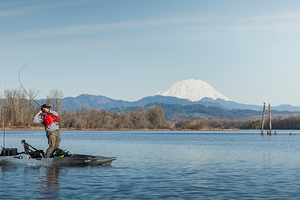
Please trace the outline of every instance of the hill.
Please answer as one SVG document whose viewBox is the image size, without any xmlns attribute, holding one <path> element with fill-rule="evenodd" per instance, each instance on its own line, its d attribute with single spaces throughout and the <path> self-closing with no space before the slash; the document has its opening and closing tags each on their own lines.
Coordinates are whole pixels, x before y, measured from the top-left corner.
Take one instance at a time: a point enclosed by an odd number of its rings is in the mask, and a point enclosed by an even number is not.
<svg viewBox="0 0 300 200">
<path fill-rule="evenodd" d="M 76 110 L 85 104 L 88 104 L 90 108 L 94 109 L 98 108 L 99 109 L 128 108 L 126 107 L 143 106 L 153 103 L 160 103 L 182 105 L 192 105 L 201 104 L 207 106 L 213 106 L 222 108 L 227 110 L 238 109 L 246 109 L 258 111 L 262 111 L 263 106 L 252 105 L 242 104 L 232 101 L 226 101 L 222 99 L 218 99 L 214 100 L 210 98 L 203 98 L 198 101 L 191 101 L 187 99 L 181 99 L 176 97 L 164 96 L 159 95 L 153 96 L 145 97 L 137 101 L 129 102 L 131 101 L 116 100 L 103 96 L 97 95 L 93 95 L 83 94 L 76 97 L 67 97 L 62 99 L 65 109 L 72 108 Z M 300 112 L 300 106 L 282 105 L 279 106 L 272 106 L 272 110 L 285 111 L 296 112 Z"/>
<path fill-rule="evenodd" d="M 165 112 L 165 118 L 170 121 L 176 121 L 179 119 L 229 119 L 227 120 L 235 119 L 262 118 L 262 111 L 258 111 L 247 109 L 234 109 L 228 110 L 220 107 L 214 106 L 206 106 L 202 104 L 186 105 L 167 104 L 163 103 L 155 103 L 151 104 L 148 104 L 143 107 L 146 109 L 155 105 L 161 105 Z M 280 116 L 287 117 L 287 116 L 299 114 L 300 112 L 281 111 L 273 110 L 271 116 L 274 117 Z M 131 110 L 137 110 L 139 107 L 129 107 L 124 111 Z M 120 112 L 120 109 L 112 109 L 112 111 L 116 111 Z M 268 110 L 266 110 L 266 116 L 268 116 Z"/>
</svg>

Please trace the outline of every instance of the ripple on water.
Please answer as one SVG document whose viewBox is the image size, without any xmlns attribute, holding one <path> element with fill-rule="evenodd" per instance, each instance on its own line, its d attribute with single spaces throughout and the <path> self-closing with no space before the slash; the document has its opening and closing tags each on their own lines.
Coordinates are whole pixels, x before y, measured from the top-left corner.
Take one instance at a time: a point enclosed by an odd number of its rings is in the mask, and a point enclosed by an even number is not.
<svg viewBox="0 0 300 200">
<path fill-rule="evenodd" d="M 290 136 L 286 133 L 275 136 L 268 137 L 247 131 L 230 133 L 226 132 L 208 132 L 140 131 L 62 131 L 62 147 L 73 153 L 82 153 L 109 156 L 117 156 L 118 160 L 114 161 L 111 167 L 0 167 L 0 191 L 1 199 L 97 199 L 103 198 L 110 199 L 210 199 L 280 199 L 295 198 L 300 196 L 299 175 L 299 151 L 300 137 L 296 135 Z M 8 133 L 9 146 L 21 149 L 19 142 L 25 138 L 31 144 L 35 146 L 41 145 L 42 150 L 47 148 L 46 141 L 42 142 L 44 132 L 26 132 Z"/>
</svg>

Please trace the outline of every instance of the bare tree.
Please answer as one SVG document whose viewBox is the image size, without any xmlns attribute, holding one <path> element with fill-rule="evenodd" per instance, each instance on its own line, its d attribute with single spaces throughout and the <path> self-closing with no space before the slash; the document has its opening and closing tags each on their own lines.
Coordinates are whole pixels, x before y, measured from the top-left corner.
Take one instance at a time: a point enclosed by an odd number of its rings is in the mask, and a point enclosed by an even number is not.
<svg viewBox="0 0 300 200">
<path fill-rule="evenodd" d="M 88 120 L 89 122 L 89 117 L 88 119 L 90 108 L 89 110 L 89 105 L 90 104 L 86 103 L 82 105 L 80 110 L 79 108 L 77 111 L 77 114 L 79 118 L 80 118 L 82 123 L 85 124 L 82 126 L 87 126 L 89 125 Z M 90 127 L 85 127 L 88 128 Z"/>
<path fill-rule="evenodd" d="M 123 122 L 123 127 L 126 128 L 131 129 L 133 126 L 133 124 L 130 119 L 130 114 L 128 112 L 122 111 L 121 110 L 120 117 Z"/>
<path fill-rule="evenodd" d="M 62 91 L 57 89 L 50 91 L 50 95 L 47 95 L 46 98 L 46 102 L 48 105 L 52 105 L 53 110 L 57 111 L 57 112 L 61 111 L 63 107 L 63 102 L 62 104 L 61 98 L 65 97 L 64 96 Z"/>
<path fill-rule="evenodd" d="M 162 107 L 160 106 L 155 106 L 147 109 L 147 117 L 149 121 L 154 129 L 157 128 L 163 128 L 165 124 L 165 120 L 164 111 Z"/>
</svg>

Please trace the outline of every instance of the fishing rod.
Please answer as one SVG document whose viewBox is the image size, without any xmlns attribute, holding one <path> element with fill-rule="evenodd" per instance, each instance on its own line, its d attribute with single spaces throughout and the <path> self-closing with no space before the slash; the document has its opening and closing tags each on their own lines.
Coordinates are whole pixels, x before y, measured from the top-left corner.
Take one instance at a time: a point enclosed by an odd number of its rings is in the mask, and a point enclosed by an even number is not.
<svg viewBox="0 0 300 200">
<path fill-rule="evenodd" d="M 5 152 L 5 110 L 6 106 L 5 108 L 5 102 L 3 102 L 3 132 L 4 130 L 3 137 L 3 145 L 2 150 L 4 154 Z"/>
<path fill-rule="evenodd" d="M 4 155 L 5 155 L 5 117 L 6 105 L 5 107 L 6 103 L 7 102 L 3 101 L 3 106 L 2 104 L 3 108 L 3 145 L 1 154 Z M 5 82 L 4 86 L 5 84 L 5 86 L 4 90 L 6 90 L 6 79 Z"/>
<path fill-rule="evenodd" d="M 36 101 L 35 101 L 33 97 L 26 91 L 21 82 L 20 75 L 20 74 L 22 70 L 22 69 L 31 64 L 32 63 L 27 63 L 29 64 L 24 65 L 20 70 L 18 75 L 19 81 L 20 84 L 23 89 L 26 93 L 37 105 L 42 106 Z M 42 141 L 43 141 L 45 134 L 42 139 Z M 43 142 L 41 142 L 40 147 L 42 143 Z"/>
<path fill-rule="evenodd" d="M 31 95 L 26 91 L 21 82 L 20 78 L 20 74 L 22 70 L 22 69 L 31 64 L 32 63 L 27 63 L 29 64 L 24 65 L 20 70 L 18 75 L 19 81 L 20 84 L 23 89 L 26 93 L 36 104 L 40 106 L 40 105 L 37 101 L 36 102 L 32 96 L 31 98 Z"/>
</svg>

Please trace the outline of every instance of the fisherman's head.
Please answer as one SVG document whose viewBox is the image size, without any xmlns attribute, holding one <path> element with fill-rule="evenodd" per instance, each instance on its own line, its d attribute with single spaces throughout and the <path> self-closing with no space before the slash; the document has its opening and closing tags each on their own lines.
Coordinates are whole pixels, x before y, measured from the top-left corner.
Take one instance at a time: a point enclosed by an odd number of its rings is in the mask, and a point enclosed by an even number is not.
<svg viewBox="0 0 300 200">
<path fill-rule="evenodd" d="M 44 104 L 41 106 L 41 110 L 44 112 L 47 112 L 47 114 L 50 110 L 51 106 L 47 105 L 48 104 Z"/>
</svg>

